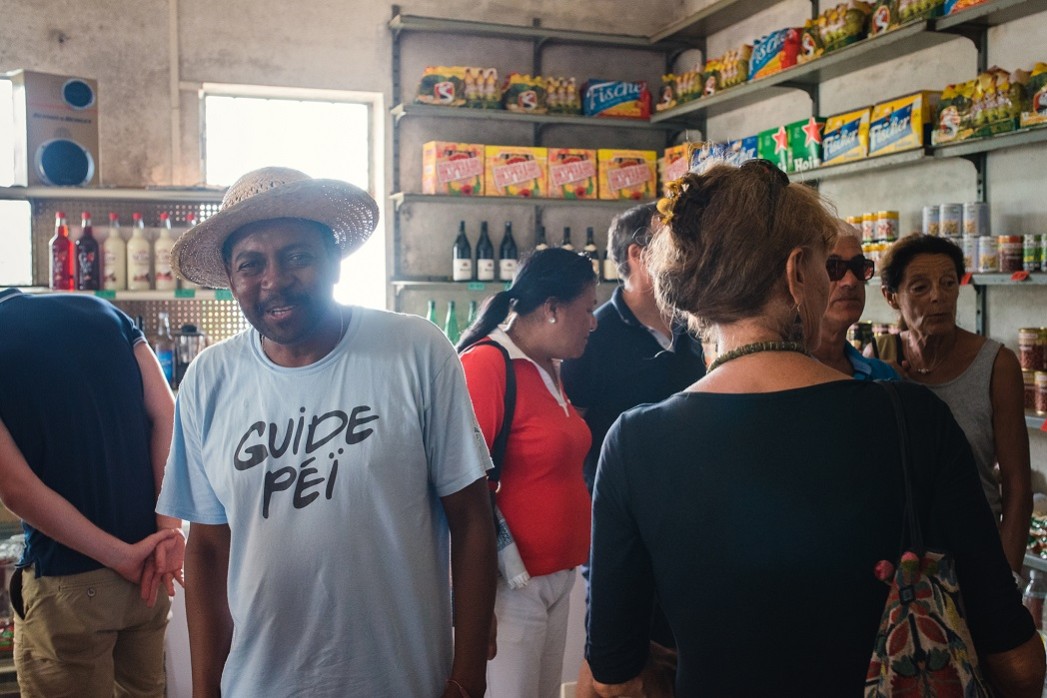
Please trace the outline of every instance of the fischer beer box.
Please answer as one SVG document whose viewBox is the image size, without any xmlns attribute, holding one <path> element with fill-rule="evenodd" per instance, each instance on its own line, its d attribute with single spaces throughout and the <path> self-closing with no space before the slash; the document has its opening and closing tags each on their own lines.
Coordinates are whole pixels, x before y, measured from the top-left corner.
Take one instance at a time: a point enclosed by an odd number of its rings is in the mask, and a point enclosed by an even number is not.
<svg viewBox="0 0 1047 698">
<path fill-rule="evenodd" d="M 597 152 L 590 149 L 548 148 L 548 196 L 552 198 L 575 199 L 598 199 Z"/>
<path fill-rule="evenodd" d="M 691 152 L 697 144 L 685 143 L 680 145 L 666 148 L 662 157 L 659 162 L 661 174 L 661 184 L 663 192 L 667 190 L 668 183 L 677 180 L 689 172 L 691 160 Z"/>
<path fill-rule="evenodd" d="M 485 192 L 487 196 L 530 197 L 548 197 L 547 174 L 547 165 L 548 149 L 543 147 L 493 146 L 489 145 L 484 147 L 485 159 Z"/>
<path fill-rule="evenodd" d="M 484 194 L 484 146 L 480 144 L 459 143 L 433 141 L 423 144 L 423 169 L 422 194 L 433 194 L 469 196 L 480 196 Z"/>
<path fill-rule="evenodd" d="M 865 158 L 868 154 L 869 144 L 869 131 L 871 108 L 865 108 L 832 116 L 826 119 L 823 137 L 823 164 L 827 165 L 844 163 Z"/>
<path fill-rule="evenodd" d="M 821 166 L 823 158 L 823 133 L 826 120 L 820 117 L 811 117 L 806 120 L 790 123 L 785 126 L 788 133 L 789 161 L 789 167 L 788 172 L 804 172 Z"/>
<path fill-rule="evenodd" d="M 869 132 L 869 157 L 921 147 L 929 143 L 931 124 L 934 118 L 941 92 L 926 90 L 875 105 L 871 112 Z"/>
<path fill-rule="evenodd" d="M 760 38 L 754 43 L 751 57 L 749 61 L 749 80 L 753 80 L 767 76 L 796 65 L 800 47 L 801 30 L 797 28 L 784 28 Z"/>
<path fill-rule="evenodd" d="M 628 118 L 645 120 L 650 117 L 651 96 L 645 81 L 632 82 L 591 79 L 585 85 L 583 105 L 583 113 L 587 116 Z"/>
<path fill-rule="evenodd" d="M 656 171 L 657 155 L 656 151 L 640 150 L 598 149 L 599 198 L 606 200 L 631 199 L 636 200 L 648 200 L 655 198 L 657 177 Z"/>
</svg>

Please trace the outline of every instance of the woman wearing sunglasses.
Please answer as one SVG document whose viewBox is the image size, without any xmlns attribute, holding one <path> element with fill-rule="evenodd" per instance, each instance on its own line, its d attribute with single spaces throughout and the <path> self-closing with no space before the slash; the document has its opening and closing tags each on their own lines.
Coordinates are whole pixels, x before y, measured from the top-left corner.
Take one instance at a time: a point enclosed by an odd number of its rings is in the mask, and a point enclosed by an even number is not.
<svg viewBox="0 0 1047 698">
<path fill-rule="evenodd" d="M 903 331 L 894 337 L 901 370 L 909 380 L 926 385 L 948 405 L 970 443 L 988 502 L 999 525 L 1002 542 L 1011 568 L 1017 573 L 1024 561 L 1032 503 L 1029 441 L 1024 416 L 1023 382 L 1020 365 L 1014 353 L 999 343 L 956 326 L 957 300 L 964 269 L 961 249 L 945 238 L 912 234 L 895 243 L 881 264 L 882 292 L 888 304 L 899 312 Z"/>
<path fill-rule="evenodd" d="M 838 221 L 836 242 L 830 251 L 826 263 L 829 280 L 829 295 L 826 310 L 822 319 L 819 344 L 812 351 L 813 355 L 823 363 L 858 380 L 896 380 L 900 377 L 890 365 L 877 359 L 865 357 L 847 341 L 847 330 L 861 318 L 865 305 L 865 283 L 873 277 L 874 263 L 863 256 L 859 232 L 846 221 Z"/>
<path fill-rule="evenodd" d="M 853 380 L 810 356 L 831 288 L 826 265 L 838 226 L 813 189 L 794 183 L 769 162 L 751 161 L 738 168 L 721 165 L 676 181 L 658 207 L 664 222 L 649 246 L 649 265 L 659 302 L 715 336 L 721 352 L 705 377 L 665 401 L 624 412 L 606 436 L 595 480 L 587 655 L 601 697 L 642 696 L 652 598 L 657 594 L 678 644 L 677 696 L 862 696 L 888 588 L 874 573 L 883 560 L 897 560 L 903 527 L 904 489 L 898 426 L 888 393 L 881 383 Z M 1044 676 L 1044 649 L 1014 584 L 964 436 L 944 404 L 922 386 L 898 382 L 912 448 L 916 506 L 927 546 L 953 553 L 970 627 L 984 670 L 1001 695 L 1039 696 Z"/>
</svg>

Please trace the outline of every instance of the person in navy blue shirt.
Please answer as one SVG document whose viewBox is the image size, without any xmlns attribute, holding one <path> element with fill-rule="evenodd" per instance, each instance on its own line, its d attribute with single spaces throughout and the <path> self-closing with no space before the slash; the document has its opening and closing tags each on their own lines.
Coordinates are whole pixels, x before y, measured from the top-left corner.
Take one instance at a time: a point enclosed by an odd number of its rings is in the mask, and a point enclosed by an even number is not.
<svg viewBox="0 0 1047 698">
<path fill-rule="evenodd" d="M 830 282 L 830 293 L 825 313 L 822 319 L 819 343 L 812 354 L 824 364 L 858 380 L 899 380 L 899 376 L 889 364 L 878 359 L 865 357 L 847 341 L 846 335 L 849 328 L 861 318 L 865 305 L 865 284 L 874 274 L 874 263 L 863 256 L 859 234 L 852 225 L 841 220 L 835 245 L 830 251 L 826 264 Z"/>
</svg>

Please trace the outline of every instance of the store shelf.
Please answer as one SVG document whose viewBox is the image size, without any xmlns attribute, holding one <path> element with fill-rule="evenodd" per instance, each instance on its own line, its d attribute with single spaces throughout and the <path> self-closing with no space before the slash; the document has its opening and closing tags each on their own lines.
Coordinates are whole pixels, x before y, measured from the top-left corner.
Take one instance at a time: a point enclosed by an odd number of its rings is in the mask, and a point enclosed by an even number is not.
<svg viewBox="0 0 1047 698">
<path fill-rule="evenodd" d="M 607 117 L 592 117 L 576 115 L 531 114 L 512 112 L 501 109 L 481 109 L 412 104 L 400 104 L 393 108 L 390 113 L 397 120 L 406 117 L 445 118 L 501 121 L 550 125 L 561 125 L 606 128 L 624 128 L 671 131 L 686 128 L 686 124 L 670 122 L 653 123 L 647 120 Z"/>
<path fill-rule="evenodd" d="M 835 165 L 830 165 L 799 172 L 789 173 L 790 181 L 803 182 L 819 181 L 877 170 L 894 168 L 923 161 L 928 158 L 928 151 L 922 148 L 909 150 Z"/>
<path fill-rule="evenodd" d="M 651 42 L 673 41 L 684 43 L 694 43 L 701 42 L 707 37 L 777 4 L 781 0 L 720 0 L 685 18 L 671 24 L 649 37 Z"/>
<path fill-rule="evenodd" d="M 229 289 L 179 289 L 176 290 L 110 291 L 106 290 L 94 291 L 69 291 L 65 292 L 87 295 L 92 295 L 109 300 L 126 301 L 180 301 L 203 300 L 234 300 Z M 51 289 L 39 286 L 19 287 L 24 293 L 51 293 Z"/>
<path fill-rule="evenodd" d="M 1025 420 L 1028 428 L 1034 430 L 1039 430 L 1043 429 L 1047 431 L 1044 427 L 1047 422 L 1047 417 L 1026 412 L 1025 416 Z"/>
<path fill-rule="evenodd" d="M 790 89 L 812 89 L 823 81 L 849 74 L 896 58 L 939 45 L 955 38 L 950 35 L 929 31 L 928 22 L 919 20 L 883 34 L 868 38 L 804 64 L 792 67 L 770 76 L 746 83 L 653 115 L 652 122 L 671 121 L 686 121 L 689 115 L 692 119 L 718 115 L 755 104 Z"/>
<path fill-rule="evenodd" d="M 1029 276 L 1023 280 L 1014 280 L 1010 274 L 1000 273 L 996 273 L 972 274 L 970 283 L 976 286 L 1013 286 L 1017 287 L 1032 286 L 1040 286 L 1047 285 L 1047 273 L 1039 272 L 1029 273 Z"/>
<path fill-rule="evenodd" d="M 103 188 L 59 187 L 31 186 L 26 187 L 15 186 L 11 187 L 0 187 L 0 200 L 88 200 L 111 201 L 115 200 L 153 202 L 163 203 L 170 202 L 221 202 L 226 189 L 206 188 L 160 187 L 156 188 Z"/>
<path fill-rule="evenodd" d="M 679 47 L 667 42 L 654 45 L 647 36 L 619 34 L 609 34 L 548 28 L 539 26 L 527 26 L 511 25 L 464 20 L 397 14 L 390 21 L 388 26 L 394 33 L 413 32 L 441 33 L 462 36 L 487 37 L 514 39 L 528 39 L 536 41 L 554 41 L 563 43 L 611 47 L 672 50 Z"/>
<path fill-rule="evenodd" d="M 936 158 L 960 157 L 1047 142 L 1047 127 L 1036 127 L 1038 128 L 1023 129 L 993 136 L 937 146 L 932 149 Z"/>
<path fill-rule="evenodd" d="M 408 279 L 392 279 L 391 284 L 399 291 L 404 289 L 421 290 L 463 290 L 487 294 L 492 294 L 509 288 L 512 282 L 498 281 L 484 282 L 480 281 L 462 282 L 453 281 L 448 277 L 442 278 Z M 599 284 L 617 285 L 619 281 L 613 280 L 601 280 Z"/>
<path fill-rule="evenodd" d="M 627 200 L 569 199 L 489 196 L 458 196 L 403 193 L 396 193 L 389 196 L 397 211 L 403 206 L 414 203 L 432 203 L 462 205 L 497 205 L 506 204 L 530 206 L 569 206 L 611 208 L 620 209 L 646 202 L 639 200 Z"/>
<path fill-rule="evenodd" d="M 955 14 L 933 20 L 932 26 L 935 31 L 964 33 L 968 28 L 980 28 L 997 26 L 1005 23 L 1024 18 L 1037 13 L 1047 11 L 1047 0 L 998 0 L 984 3 Z"/>
</svg>

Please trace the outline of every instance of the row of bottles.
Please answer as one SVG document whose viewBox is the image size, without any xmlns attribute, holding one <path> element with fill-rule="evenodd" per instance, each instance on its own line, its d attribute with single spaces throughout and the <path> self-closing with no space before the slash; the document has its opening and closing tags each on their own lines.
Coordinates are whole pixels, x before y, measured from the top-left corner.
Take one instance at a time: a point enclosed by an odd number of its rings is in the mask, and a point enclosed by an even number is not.
<svg viewBox="0 0 1047 698">
<path fill-rule="evenodd" d="M 478 305 L 474 299 L 469 302 L 467 319 L 464 327 L 459 325 L 454 299 L 448 302 L 448 307 L 444 323 L 441 325 L 438 319 L 435 300 L 428 300 L 426 318 L 438 327 L 442 327 L 443 331 L 452 344 L 457 344 L 461 335 L 461 330 L 472 325 L 478 315 Z"/>
<path fill-rule="evenodd" d="M 507 221 L 499 249 L 497 264 L 495 258 L 494 247 L 488 232 L 488 222 L 482 221 L 474 255 L 472 246 L 466 233 L 466 222 L 460 220 L 458 234 L 452 247 L 452 280 L 457 281 L 512 281 L 516 273 L 519 257 L 517 246 L 512 233 L 512 223 Z M 586 240 L 580 252 L 590 259 L 596 277 L 605 280 L 614 280 L 618 278 L 615 265 L 605 251 L 602 257 L 594 240 L 594 227 L 586 228 Z M 544 225 L 536 228 L 534 251 L 550 248 Z M 559 247 L 571 251 L 576 250 L 571 238 L 571 227 L 564 227 Z"/>
<path fill-rule="evenodd" d="M 90 212 L 83 211 L 81 221 L 81 235 L 74 243 L 71 239 L 66 217 L 63 212 L 56 212 L 55 234 L 50 241 L 50 288 L 54 290 L 174 290 L 179 286 L 171 267 L 171 252 L 176 239 L 169 214 L 165 212 L 160 214 L 160 226 L 155 241 L 150 241 L 145 232 L 145 224 L 140 213 L 132 213 L 132 232 L 128 241 L 123 239 L 118 215 L 110 212 L 108 232 L 101 244 L 96 240 Z M 190 212 L 185 215 L 185 224 L 188 228 L 195 224 L 195 215 Z M 182 281 L 183 285 L 194 287 L 188 282 Z"/>
</svg>

